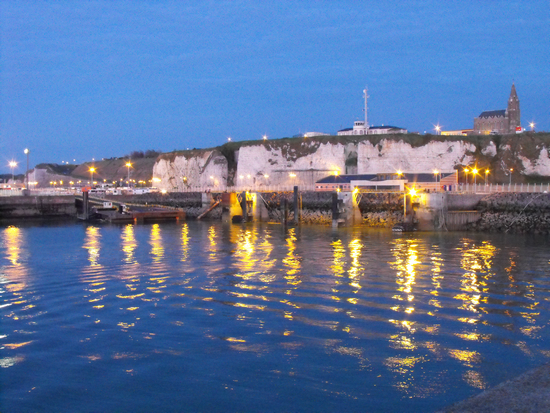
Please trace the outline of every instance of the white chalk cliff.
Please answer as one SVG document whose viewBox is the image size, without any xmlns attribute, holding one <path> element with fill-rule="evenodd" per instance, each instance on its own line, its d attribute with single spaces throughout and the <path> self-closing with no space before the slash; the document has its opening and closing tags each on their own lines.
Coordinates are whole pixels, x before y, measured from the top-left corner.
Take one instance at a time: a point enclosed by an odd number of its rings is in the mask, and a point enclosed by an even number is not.
<svg viewBox="0 0 550 413">
<path fill-rule="evenodd" d="M 214 149 L 184 151 L 161 155 L 153 167 L 153 176 L 161 181 L 156 185 L 169 191 L 200 189 L 222 190 L 236 188 L 255 188 L 283 186 L 287 188 L 297 185 L 312 189 L 316 181 L 335 172 L 342 174 L 370 174 L 394 172 L 398 170 L 409 173 L 431 173 L 434 169 L 443 172 L 451 172 L 464 166 L 477 165 L 490 168 L 495 179 L 500 173 L 504 178 L 508 169 L 512 167 L 518 174 L 529 175 L 535 174 L 550 176 L 550 164 L 548 139 L 544 137 L 523 136 L 483 137 L 468 139 L 420 136 L 416 135 L 396 135 L 382 138 L 356 137 L 325 137 L 302 139 L 284 139 L 259 142 L 237 142 Z"/>
</svg>

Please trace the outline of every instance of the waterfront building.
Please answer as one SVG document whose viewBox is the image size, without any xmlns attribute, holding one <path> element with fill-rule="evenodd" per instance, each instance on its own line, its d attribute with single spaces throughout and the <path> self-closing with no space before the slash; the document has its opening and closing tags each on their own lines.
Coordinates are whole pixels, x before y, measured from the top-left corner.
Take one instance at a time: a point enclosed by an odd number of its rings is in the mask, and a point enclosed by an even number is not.
<svg viewBox="0 0 550 413">
<path fill-rule="evenodd" d="M 458 171 L 430 173 L 386 173 L 351 175 L 341 175 L 333 174 L 318 180 L 315 184 L 315 192 L 330 192 L 334 191 L 349 192 L 356 188 L 363 191 L 404 191 L 405 187 L 413 187 L 418 190 L 430 192 L 431 191 L 450 190 L 458 184 Z"/>
<path fill-rule="evenodd" d="M 513 84 L 508 102 L 507 109 L 486 111 L 482 112 L 478 117 L 474 118 L 474 125 L 473 129 L 475 134 L 501 134 L 518 133 L 522 132 L 520 117 L 520 103 L 516 91 L 515 85 Z"/>
</svg>

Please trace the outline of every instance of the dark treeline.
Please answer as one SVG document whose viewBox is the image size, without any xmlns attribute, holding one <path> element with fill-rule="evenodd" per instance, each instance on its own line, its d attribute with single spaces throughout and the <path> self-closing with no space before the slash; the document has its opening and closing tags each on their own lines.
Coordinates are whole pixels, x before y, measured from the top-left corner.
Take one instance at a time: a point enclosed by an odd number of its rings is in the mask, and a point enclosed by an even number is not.
<svg viewBox="0 0 550 413">
<path fill-rule="evenodd" d="M 128 158 L 133 159 L 152 158 L 156 158 L 159 154 L 160 156 L 161 152 L 156 150 L 153 150 L 149 149 L 151 150 L 141 151 L 133 151 L 128 155 L 125 156 Z"/>
</svg>

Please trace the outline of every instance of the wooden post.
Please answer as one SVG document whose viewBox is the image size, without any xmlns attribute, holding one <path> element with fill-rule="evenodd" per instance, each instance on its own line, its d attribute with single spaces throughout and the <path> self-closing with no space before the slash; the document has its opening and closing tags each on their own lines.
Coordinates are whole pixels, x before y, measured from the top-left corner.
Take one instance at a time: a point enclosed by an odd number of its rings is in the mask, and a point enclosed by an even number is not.
<svg viewBox="0 0 550 413">
<path fill-rule="evenodd" d="M 294 221 L 295 225 L 298 225 L 300 220 L 300 216 L 299 199 L 298 186 L 294 186 Z"/>
<path fill-rule="evenodd" d="M 338 226 L 339 213 L 338 202 L 338 193 L 333 191 L 332 196 L 332 224 L 333 228 L 339 227 Z"/>
<path fill-rule="evenodd" d="M 243 216 L 243 222 L 247 222 L 248 220 L 248 213 L 247 196 L 246 191 L 243 191 L 241 195 L 241 205 Z"/>
<path fill-rule="evenodd" d="M 89 196 L 88 191 L 84 191 L 83 193 L 82 191 L 83 199 L 83 210 L 84 220 L 88 220 L 89 216 Z"/>
</svg>

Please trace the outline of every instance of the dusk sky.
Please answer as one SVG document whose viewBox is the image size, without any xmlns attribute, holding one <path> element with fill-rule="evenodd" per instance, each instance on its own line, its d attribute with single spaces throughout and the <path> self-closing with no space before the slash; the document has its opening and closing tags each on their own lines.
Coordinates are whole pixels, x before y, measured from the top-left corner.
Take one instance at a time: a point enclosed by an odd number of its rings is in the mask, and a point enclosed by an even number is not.
<svg viewBox="0 0 550 413">
<path fill-rule="evenodd" d="M 334 133 L 364 118 L 362 90 L 368 85 L 370 125 L 393 125 L 422 133 L 431 132 L 438 121 L 444 130 L 472 128 L 474 118 L 485 110 L 505 109 L 513 81 L 520 99 L 522 127 L 534 120 L 537 130 L 550 130 L 550 3 L 546 0 L 512 1 L 497 0 L 453 1 L 161 1 L 0 1 L 1 66 L 0 89 L 0 172 L 9 173 L 9 160 L 21 162 L 15 173 L 24 173 L 24 149 L 29 147 L 31 167 L 38 163 L 69 161 L 73 163 L 123 156 L 135 150 L 155 149 L 162 151 L 218 146 L 231 137 L 234 141 L 259 139 L 266 133 L 271 140 L 311 131 Z"/>
</svg>

